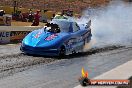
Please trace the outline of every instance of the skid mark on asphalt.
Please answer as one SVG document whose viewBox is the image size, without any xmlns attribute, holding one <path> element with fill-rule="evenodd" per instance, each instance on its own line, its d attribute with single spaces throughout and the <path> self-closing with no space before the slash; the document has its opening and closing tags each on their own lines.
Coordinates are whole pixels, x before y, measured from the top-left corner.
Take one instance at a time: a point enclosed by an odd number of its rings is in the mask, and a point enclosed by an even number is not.
<svg viewBox="0 0 132 88">
<path fill-rule="evenodd" d="M 68 58 L 70 59 L 78 57 L 84 57 L 89 55 L 98 54 L 96 53 L 106 52 L 118 49 L 124 48 L 126 46 L 122 46 L 118 45 L 117 46 L 113 45 L 111 46 L 106 46 L 102 48 L 95 48 L 97 47 L 93 48 L 92 48 L 84 52 L 82 52 L 70 55 L 65 57 L 65 59 Z"/>
<path fill-rule="evenodd" d="M 21 54 L 17 56 L 17 55 L 13 57 L 8 56 L 3 62 L 7 60 L 8 64 L 6 66 L 12 67 L 10 65 L 14 64 L 13 68 L 10 69 L 12 70 L 7 69 L 7 71 L 0 72 L 0 77 L 2 77 L 5 79 L 7 79 L 3 77 L 11 78 L 10 77 L 12 78 L 17 75 L 17 74 L 14 73 L 20 72 L 19 76 L 20 75 L 18 78 L 25 78 L 22 80 L 18 80 L 15 78 L 14 77 L 14 82 L 17 81 L 19 81 L 20 85 L 19 83 L 18 86 L 22 86 L 26 88 L 32 88 L 32 86 L 32 85 L 36 85 L 34 86 L 33 87 L 36 88 L 45 86 L 48 88 L 62 88 L 64 81 L 65 83 L 63 88 L 73 88 L 70 86 L 74 86 L 78 84 L 77 78 L 80 76 L 81 67 L 84 66 L 90 73 L 90 77 L 92 77 L 96 76 L 117 66 L 118 65 L 119 65 L 126 62 L 127 61 L 131 58 L 131 51 L 132 49 L 128 48 L 124 47 L 123 48 L 115 46 L 116 47 L 111 46 L 104 49 L 98 48 L 100 52 L 98 54 L 92 55 L 86 54 L 85 56 L 81 55 L 80 57 L 74 56 L 73 59 L 71 59 L 65 58 L 64 60 L 60 60 L 56 62 L 55 63 L 56 58 L 52 58 L 40 57 L 29 56 Z M 46 65 L 48 64 L 46 63 L 45 62 L 46 66 L 44 64 L 40 65 L 40 63 L 32 64 L 32 63 L 36 62 L 37 59 L 39 61 L 43 59 L 53 59 L 53 64 Z M 26 61 L 23 63 L 27 64 L 29 64 L 24 67 L 21 67 L 24 65 L 18 66 L 22 63 L 21 60 L 24 61 L 22 60 Z M 116 53 L 117 52 L 121 50 L 122 51 L 121 53 L 113 55 L 108 55 L 114 52 Z M 32 69 L 30 68 L 38 66 L 38 68 Z M 14 76 L 6 77 L 13 74 L 16 74 L 15 75 Z M 24 77 L 24 73 L 28 76 L 26 77 Z M 30 81 L 25 82 L 25 79 Z M 13 83 L 12 82 L 11 80 L 9 85 Z M 16 63 L 17 61 L 18 65 L 17 65 L 13 63 Z M 8 78 L 5 82 L 9 81 Z M 104 52 L 105 53 L 107 54 L 105 56 Z M 107 50 L 110 52 L 106 52 Z M 129 56 L 129 58 L 126 57 Z M 44 63 L 43 60 L 42 63 Z M 24 71 L 25 72 L 23 72 L 20 71 Z M 14 86 L 11 87 L 14 88 Z M 8 62 L 13 62 L 11 63 Z M 32 66 L 27 66 L 30 65 Z M 16 86 L 15 83 L 14 85 Z M 71 87 L 66 87 L 69 86 Z M 125 50 L 123 49 L 125 48 Z M 0 62 L 2 62 L 1 60 Z M 50 61 L 49 63 L 51 63 Z M 26 71 L 24 70 L 28 70 Z M 118 50 L 115 50 L 116 49 Z M 101 55 L 102 54 L 104 55 Z M 16 62 L 15 61 L 16 59 Z M 21 63 L 18 63 L 19 62 Z M 57 81 L 54 81 L 55 80 Z M 74 85 L 71 85 L 72 84 Z"/>
<path fill-rule="evenodd" d="M 0 78 L 2 78 L 18 72 L 24 71 L 30 68 L 31 68 L 36 65 L 46 64 L 56 61 L 61 61 L 63 59 L 69 59 L 81 57 L 81 58 L 84 57 L 88 57 L 86 56 L 98 53 L 105 52 L 121 48 L 123 48 L 123 46 L 106 46 L 108 47 L 98 48 L 93 48 L 85 52 L 75 54 L 67 56 L 61 59 L 60 57 L 58 60 L 58 57 L 54 57 L 53 59 L 53 57 L 37 56 L 29 56 L 22 53 L 20 53 L 9 55 L 0 56 Z"/>
<path fill-rule="evenodd" d="M 29 56 L 19 53 L 20 54 L 9 55 L 0 57 L 0 78 L 7 76 L 11 74 L 12 74 L 26 70 L 28 68 L 30 68 L 35 65 L 45 64 L 50 63 L 56 60 L 51 58 L 37 57 Z"/>
</svg>

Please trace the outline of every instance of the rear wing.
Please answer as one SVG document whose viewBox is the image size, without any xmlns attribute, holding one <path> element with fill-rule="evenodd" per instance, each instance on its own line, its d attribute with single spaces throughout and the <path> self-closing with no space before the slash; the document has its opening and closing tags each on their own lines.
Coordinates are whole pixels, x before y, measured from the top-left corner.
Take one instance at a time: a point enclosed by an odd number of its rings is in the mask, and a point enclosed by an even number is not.
<svg viewBox="0 0 132 88">
<path fill-rule="evenodd" d="M 91 20 L 88 21 L 90 22 L 87 22 L 85 28 L 87 28 L 85 29 L 90 28 L 91 24 Z"/>
</svg>

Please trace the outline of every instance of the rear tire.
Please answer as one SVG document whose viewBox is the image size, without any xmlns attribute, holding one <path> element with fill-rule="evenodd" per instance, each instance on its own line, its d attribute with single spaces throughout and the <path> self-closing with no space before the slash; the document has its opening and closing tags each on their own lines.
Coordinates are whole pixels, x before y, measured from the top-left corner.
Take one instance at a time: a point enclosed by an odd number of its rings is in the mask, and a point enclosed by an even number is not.
<svg viewBox="0 0 132 88">
<path fill-rule="evenodd" d="M 59 56 L 63 57 L 64 56 L 66 55 L 66 50 L 64 46 L 63 45 L 60 49 Z"/>
</svg>

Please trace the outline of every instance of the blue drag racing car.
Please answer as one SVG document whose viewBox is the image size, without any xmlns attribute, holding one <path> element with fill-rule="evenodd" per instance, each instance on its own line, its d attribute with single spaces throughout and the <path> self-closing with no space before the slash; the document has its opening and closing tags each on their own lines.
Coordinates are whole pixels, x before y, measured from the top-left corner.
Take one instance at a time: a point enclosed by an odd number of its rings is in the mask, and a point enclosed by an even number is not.
<svg viewBox="0 0 132 88">
<path fill-rule="evenodd" d="M 30 33 L 23 39 L 20 49 L 23 52 L 27 54 L 43 55 L 50 56 L 61 56 L 68 55 L 74 53 L 82 52 L 83 49 L 86 43 L 87 43 L 91 40 L 91 36 L 92 36 L 90 27 L 91 23 L 91 19 L 88 23 L 84 24 L 78 24 L 74 21 L 72 21 L 65 19 L 53 19 L 51 22 L 46 24 L 43 28 L 36 30 L 35 30 Z"/>
</svg>

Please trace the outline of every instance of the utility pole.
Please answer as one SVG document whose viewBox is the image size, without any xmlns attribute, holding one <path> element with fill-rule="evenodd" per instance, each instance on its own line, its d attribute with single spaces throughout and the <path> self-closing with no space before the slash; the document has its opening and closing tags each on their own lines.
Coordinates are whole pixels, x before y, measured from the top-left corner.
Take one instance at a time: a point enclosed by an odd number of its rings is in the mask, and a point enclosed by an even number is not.
<svg viewBox="0 0 132 88">
<path fill-rule="evenodd" d="M 20 1 L 16 0 L 13 0 L 13 1 L 14 13 L 17 13 L 18 7 L 18 2 Z"/>
<path fill-rule="evenodd" d="M 14 13 L 15 15 L 16 11 L 17 1 L 15 0 L 13 0 L 13 1 Z"/>
</svg>

